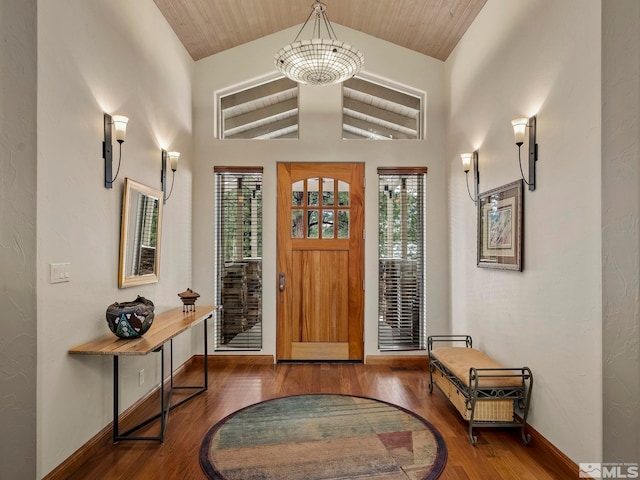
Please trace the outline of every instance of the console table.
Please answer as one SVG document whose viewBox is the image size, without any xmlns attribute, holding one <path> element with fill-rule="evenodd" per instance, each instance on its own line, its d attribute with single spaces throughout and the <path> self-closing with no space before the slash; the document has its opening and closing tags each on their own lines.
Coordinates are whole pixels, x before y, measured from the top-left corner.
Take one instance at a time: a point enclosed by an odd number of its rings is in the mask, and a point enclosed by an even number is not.
<svg viewBox="0 0 640 480">
<path fill-rule="evenodd" d="M 152 326 L 143 337 L 132 339 L 121 339 L 112 334 L 75 347 L 69 350 L 69 354 L 78 355 L 109 355 L 113 357 L 113 443 L 123 440 L 155 440 L 163 443 L 168 414 L 171 410 L 208 389 L 207 332 L 207 320 L 212 317 L 217 307 L 207 306 L 195 307 L 195 311 L 184 312 L 182 307 L 155 315 Z M 119 432 L 119 377 L 118 364 L 120 356 L 146 355 L 152 352 L 159 352 L 161 360 L 160 403 L 160 411 L 133 427 L 122 433 Z M 204 322 L 204 348 L 203 385 L 174 386 L 173 377 L 173 338 L 201 322 Z M 131 434 L 159 418 L 161 421 L 159 436 L 135 436 Z M 170 342 L 170 378 L 167 403 L 165 400 L 164 344 Z M 177 403 L 172 405 L 172 391 L 180 389 L 194 390 L 191 394 Z"/>
</svg>

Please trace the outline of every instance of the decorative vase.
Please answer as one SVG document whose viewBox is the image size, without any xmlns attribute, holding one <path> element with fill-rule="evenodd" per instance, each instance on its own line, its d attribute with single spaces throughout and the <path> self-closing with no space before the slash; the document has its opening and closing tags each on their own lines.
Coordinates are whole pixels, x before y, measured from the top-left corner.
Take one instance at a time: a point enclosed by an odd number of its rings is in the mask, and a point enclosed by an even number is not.
<svg viewBox="0 0 640 480">
<path fill-rule="evenodd" d="M 118 303 L 117 302 L 109 306 L 106 311 L 106 319 L 110 329 L 116 336 L 126 339 L 141 337 L 151 326 L 155 315 L 153 302 L 138 295 L 135 301 Z"/>
<path fill-rule="evenodd" d="M 178 294 L 182 301 L 183 305 L 183 312 L 195 311 L 195 303 L 197 299 L 201 296 L 196 292 L 194 292 L 191 288 L 187 288 L 187 290 L 183 292 Z"/>
</svg>

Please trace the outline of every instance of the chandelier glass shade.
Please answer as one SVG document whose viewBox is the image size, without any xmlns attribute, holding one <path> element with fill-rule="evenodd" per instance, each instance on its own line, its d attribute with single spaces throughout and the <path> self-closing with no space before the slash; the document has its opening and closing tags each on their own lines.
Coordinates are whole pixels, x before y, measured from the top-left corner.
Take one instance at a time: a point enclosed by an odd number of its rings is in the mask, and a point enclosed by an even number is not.
<svg viewBox="0 0 640 480">
<path fill-rule="evenodd" d="M 279 50 L 276 55 L 274 61 L 276 68 L 287 77 L 299 83 L 317 85 L 325 85 L 339 83 L 357 74 L 364 62 L 364 56 L 356 49 L 350 45 L 337 40 L 335 33 L 326 15 L 326 6 L 317 0 L 311 12 L 293 43 L 287 45 Z M 313 31 L 314 37 L 308 40 L 297 41 L 310 18 L 315 14 L 315 19 Z M 324 24 L 329 38 L 321 38 L 321 28 Z"/>
</svg>

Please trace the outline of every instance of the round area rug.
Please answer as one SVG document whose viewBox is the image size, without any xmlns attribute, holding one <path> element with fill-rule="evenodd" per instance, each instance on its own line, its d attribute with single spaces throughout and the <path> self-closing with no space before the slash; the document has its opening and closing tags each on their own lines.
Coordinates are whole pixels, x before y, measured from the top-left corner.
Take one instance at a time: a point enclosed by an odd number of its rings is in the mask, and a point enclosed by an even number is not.
<svg viewBox="0 0 640 480">
<path fill-rule="evenodd" d="M 440 475 L 446 463 L 447 451 L 443 438 L 435 427 L 415 413 L 394 405 L 374 399 L 353 396 L 326 394 L 316 394 L 285 397 L 266 401 L 242 409 L 226 417 L 211 428 L 205 436 L 200 449 L 200 463 L 208 478 L 219 480 L 320 480 L 357 478 L 371 480 L 433 480 Z"/>
</svg>

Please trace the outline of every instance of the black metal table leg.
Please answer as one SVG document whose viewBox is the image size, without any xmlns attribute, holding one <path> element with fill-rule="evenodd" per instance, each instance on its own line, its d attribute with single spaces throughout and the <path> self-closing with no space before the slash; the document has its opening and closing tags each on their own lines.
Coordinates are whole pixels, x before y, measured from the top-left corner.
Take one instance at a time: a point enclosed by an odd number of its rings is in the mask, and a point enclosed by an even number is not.
<svg viewBox="0 0 640 480">
<path fill-rule="evenodd" d="M 153 352 L 160 352 L 161 361 L 160 400 L 160 412 L 150 417 L 124 432 L 120 434 L 119 427 L 119 374 L 118 355 L 114 355 L 113 376 L 113 442 L 114 444 L 121 440 L 150 440 L 163 442 L 168 421 L 168 415 L 171 410 L 203 392 L 208 390 L 208 352 L 207 329 L 207 320 L 213 316 L 210 315 L 204 319 L 204 360 L 203 385 L 189 386 L 175 386 L 173 378 L 173 339 L 170 339 L 170 373 L 168 397 L 165 403 L 165 375 L 164 344 Z M 161 419 L 160 430 L 159 436 L 133 436 L 131 434 L 159 418 Z M 192 394 L 173 405 L 172 399 L 173 391 L 179 389 L 186 389 L 195 390 Z"/>
<path fill-rule="evenodd" d="M 207 391 L 208 389 L 208 351 L 207 328 L 207 320 L 212 317 L 210 316 L 205 319 L 203 323 L 204 327 L 204 366 L 203 364 L 204 372 L 204 390 Z"/>
<path fill-rule="evenodd" d="M 116 444 L 119 436 L 119 427 L 118 423 L 119 411 L 118 405 L 119 401 L 119 382 L 118 359 L 118 355 L 113 356 L 114 361 L 113 368 L 113 431 L 113 443 Z"/>
<path fill-rule="evenodd" d="M 160 379 L 161 391 L 160 395 L 161 397 L 161 408 L 160 413 L 161 417 L 160 442 L 163 444 L 166 427 L 167 420 L 167 416 L 169 409 L 165 409 L 165 404 L 164 381 L 165 377 L 164 366 L 164 349 L 165 348 L 161 347 L 161 381 Z"/>
<path fill-rule="evenodd" d="M 118 360 L 118 356 L 114 354 L 114 416 L 113 427 L 114 431 L 113 440 L 114 444 L 121 440 L 150 440 L 163 442 L 164 438 L 164 434 L 166 427 L 166 416 L 169 409 L 164 406 L 165 393 L 164 384 L 164 347 L 162 346 L 155 351 L 160 352 L 161 360 L 161 372 L 160 393 L 160 412 L 150 417 L 122 433 L 119 432 L 119 383 Z M 161 419 L 160 432 L 159 436 L 134 436 L 131 434 L 159 418 Z"/>
</svg>

